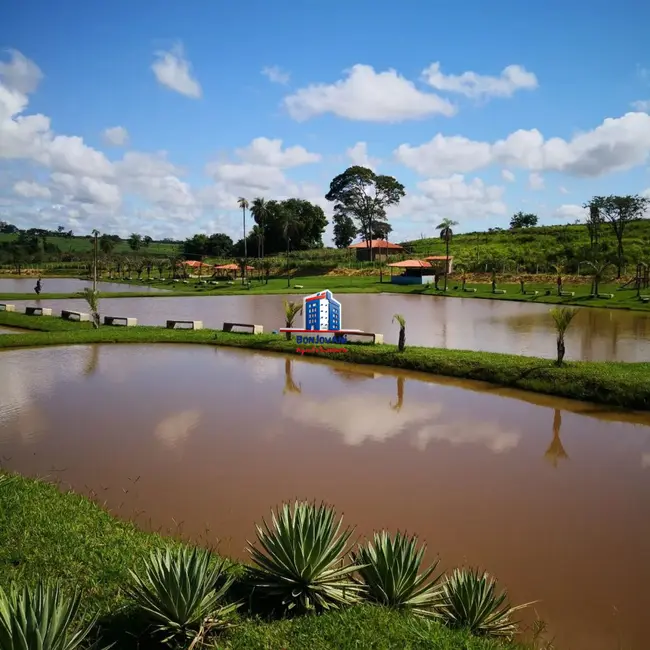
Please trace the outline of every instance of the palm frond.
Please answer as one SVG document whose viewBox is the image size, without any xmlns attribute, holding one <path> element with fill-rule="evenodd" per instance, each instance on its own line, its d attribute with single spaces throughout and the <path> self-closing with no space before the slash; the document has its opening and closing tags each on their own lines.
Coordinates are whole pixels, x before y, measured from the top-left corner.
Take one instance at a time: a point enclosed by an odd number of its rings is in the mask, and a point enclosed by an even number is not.
<svg viewBox="0 0 650 650">
<path fill-rule="evenodd" d="M 401 328 L 405 328 L 406 324 L 406 321 L 404 316 L 400 314 L 394 314 L 393 317 L 392 322 L 397 322 L 398 324 Z"/>
<path fill-rule="evenodd" d="M 558 333 L 563 334 L 566 332 L 573 319 L 578 313 L 578 309 L 566 307 L 555 307 L 550 310 L 550 313 L 554 321 Z"/>
<path fill-rule="evenodd" d="M 295 301 L 289 301 L 285 299 L 283 302 L 284 306 L 286 327 L 291 328 L 293 325 L 296 316 L 301 312 L 303 307 L 301 302 Z"/>
</svg>

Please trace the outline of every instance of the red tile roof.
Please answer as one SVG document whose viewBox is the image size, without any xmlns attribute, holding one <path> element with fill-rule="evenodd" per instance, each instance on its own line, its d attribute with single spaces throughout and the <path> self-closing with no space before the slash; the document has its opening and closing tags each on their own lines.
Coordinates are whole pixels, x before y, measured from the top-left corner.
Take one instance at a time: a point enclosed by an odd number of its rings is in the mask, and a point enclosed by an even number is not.
<svg viewBox="0 0 650 650">
<path fill-rule="evenodd" d="M 431 264 L 429 262 L 422 260 L 417 260 L 413 259 L 411 260 L 406 260 L 394 263 L 388 264 L 389 267 L 406 268 L 431 268 Z"/>
<path fill-rule="evenodd" d="M 385 240 L 377 239 L 373 239 L 370 243 L 372 248 L 386 249 L 397 250 L 403 250 L 403 247 L 397 244 L 392 243 Z M 367 242 L 363 241 L 352 245 L 348 248 L 355 249 L 363 249 L 368 247 Z"/>
<path fill-rule="evenodd" d="M 424 259 L 428 260 L 439 261 L 443 261 L 447 259 L 447 257 L 445 256 L 429 256 Z M 453 256 L 449 256 L 449 261 L 453 260 Z"/>
</svg>

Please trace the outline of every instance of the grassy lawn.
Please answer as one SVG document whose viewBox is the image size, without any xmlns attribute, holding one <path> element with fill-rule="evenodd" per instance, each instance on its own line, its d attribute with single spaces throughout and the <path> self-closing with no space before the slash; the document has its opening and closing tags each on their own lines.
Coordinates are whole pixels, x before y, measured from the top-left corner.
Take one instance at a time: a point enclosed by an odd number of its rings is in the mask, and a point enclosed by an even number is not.
<svg viewBox="0 0 650 650">
<path fill-rule="evenodd" d="M 574 292 L 575 296 L 558 296 L 556 288 L 552 283 L 526 284 L 526 294 L 521 294 L 519 284 L 499 284 L 497 289 L 506 289 L 506 294 L 493 294 L 489 283 L 466 285 L 468 289 L 476 289 L 476 292 L 462 292 L 459 279 L 450 278 L 447 292 L 437 291 L 431 285 L 392 285 L 387 277 L 382 283 L 377 276 L 314 275 L 293 278 L 288 288 L 286 279 L 272 278 L 267 285 L 254 279 L 249 289 L 241 286 L 240 281 L 230 285 L 223 282 L 219 285 L 201 284 L 194 278 L 188 283 L 156 280 L 146 285 L 153 287 L 168 290 L 164 292 L 129 292 L 101 293 L 103 298 L 140 297 L 200 296 L 280 294 L 308 294 L 328 288 L 335 293 L 380 293 L 413 294 L 527 302 L 547 304 L 559 304 L 606 308 L 617 308 L 650 312 L 650 303 L 644 303 L 639 300 L 634 289 L 621 290 L 618 284 L 607 284 L 600 287 L 599 294 L 613 294 L 613 298 L 591 298 L 589 284 L 564 284 L 564 292 Z M 0 293 L 0 301 L 31 300 L 37 298 L 33 292 L 25 293 Z M 43 293 L 39 298 L 50 299 L 79 298 L 78 293 Z M 135 286 L 141 286 L 136 282 L 114 281 Z"/>
<path fill-rule="evenodd" d="M 162 647 L 146 642 L 145 630 L 124 594 L 124 587 L 130 579 L 129 568 L 137 569 L 153 549 L 175 546 L 179 542 L 154 534 L 140 531 L 131 524 L 116 519 L 85 497 L 69 492 L 61 492 L 55 485 L 32 479 L 18 477 L 0 491 L 0 586 L 6 587 L 13 582 L 34 585 L 39 578 L 59 580 L 68 592 L 79 588 L 83 593 L 83 618 L 100 612 L 100 636 L 107 641 L 117 641 L 116 650 L 131 650 Z M 233 629 L 220 637 L 214 647 L 242 650 L 350 650 L 355 649 L 488 650 L 521 647 L 474 637 L 463 631 L 453 631 L 436 624 L 426 625 L 407 615 L 383 608 L 366 605 L 319 616 L 306 616 L 289 620 L 268 620 L 244 611 L 239 616 Z M 237 564 L 230 569 L 236 574 L 241 570 Z"/>
<path fill-rule="evenodd" d="M 313 355 L 342 361 L 418 371 L 457 378 L 477 380 L 499 385 L 631 409 L 650 410 L 650 363 L 596 362 L 567 362 L 560 369 L 550 360 L 533 357 L 493 353 L 421 347 L 409 347 L 401 354 L 395 345 L 345 344 L 346 351 L 331 354 L 318 351 Z M 226 333 L 219 330 L 170 330 L 160 327 L 105 327 L 95 330 L 87 323 L 72 323 L 56 317 L 34 317 L 9 312 L 0 312 L 0 325 L 29 329 L 29 333 L 0 335 L 0 349 L 49 345 L 104 343 L 176 343 L 219 345 L 293 354 L 300 354 L 294 341 L 286 341 L 282 335 L 267 334 L 255 336 L 246 334 Z"/>
</svg>

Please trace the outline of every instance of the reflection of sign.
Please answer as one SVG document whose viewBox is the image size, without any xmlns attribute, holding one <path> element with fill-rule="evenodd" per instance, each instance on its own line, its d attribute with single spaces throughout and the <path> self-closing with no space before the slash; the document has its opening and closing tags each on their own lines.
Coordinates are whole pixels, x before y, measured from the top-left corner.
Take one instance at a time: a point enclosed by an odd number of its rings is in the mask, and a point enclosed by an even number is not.
<svg viewBox="0 0 650 650">
<path fill-rule="evenodd" d="M 304 325 L 302 329 L 294 328 L 281 328 L 280 332 L 290 332 L 296 334 L 296 340 L 297 344 L 308 343 L 315 344 L 329 342 L 343 343 L 347 342 L 346 333 L 353 330 L 342 330 L 342 312 L 341 303 L 334 298 L 330 290 L 325 290 L 303 298 L 303 313 Z"/>
</svg>

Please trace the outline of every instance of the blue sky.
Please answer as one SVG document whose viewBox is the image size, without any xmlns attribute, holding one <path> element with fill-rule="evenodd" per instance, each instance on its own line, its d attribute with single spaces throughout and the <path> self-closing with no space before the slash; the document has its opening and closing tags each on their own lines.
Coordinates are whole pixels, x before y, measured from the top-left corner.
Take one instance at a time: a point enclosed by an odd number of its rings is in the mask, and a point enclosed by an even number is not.
<svg viewBox="0 0 650 650">
<path fill-rule="evenodd" d="M 365 0 L 325 2 L 314 0 L 160 2 L 151 0 L 101 2 L 26 0 L 3 10 L 0 33 L 0 218 L 25 226 L 54 227 L 61 224 L 83 234 L 92 230 L 184 237 L 199 231 L 240 235 L 237 196 L 276 198 L 298 195 L 330 208 L 323 198 L 332 177 L 354 163 L 370 165 L 379 172 L 396 176 L 407 187 L 407 198 L 390 216 L 398 240 L 431 234 L 442 217 L 457 219 L 460 231 L 506 225 L 515 210 L 534 211 L 546 223 L 571 222 L 581 217 L 580 205 L 594 194 L 649 192 L 650 188 L 650 56 L 645 25 L 650 24 L 650 9 L 635 1 L 459 2 L 406 1 L 399 4 Z"/>
</svg>

